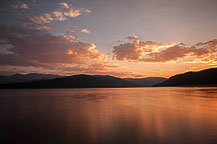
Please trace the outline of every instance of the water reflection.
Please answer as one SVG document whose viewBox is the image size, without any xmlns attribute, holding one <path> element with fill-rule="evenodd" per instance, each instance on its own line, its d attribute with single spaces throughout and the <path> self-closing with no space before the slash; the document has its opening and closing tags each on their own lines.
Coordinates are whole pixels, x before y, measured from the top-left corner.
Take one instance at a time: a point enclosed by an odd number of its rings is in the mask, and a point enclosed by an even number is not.
<svg viewBox="0 0 217 144">
<path fill-rule="evenodd" d="M 15 143 L 30 144 L 72 144 L 114 144 L 142 144 L 146 143 L 155 144 L 169 144 L 173 143 L 180 144 L 205 144 L 217 143 L 217 88 L 125 88 L 121 89 L 72 89 L 32 90 L 1 90 L 0 101 L 0 142 L 8 144 Z"/>
</svg>

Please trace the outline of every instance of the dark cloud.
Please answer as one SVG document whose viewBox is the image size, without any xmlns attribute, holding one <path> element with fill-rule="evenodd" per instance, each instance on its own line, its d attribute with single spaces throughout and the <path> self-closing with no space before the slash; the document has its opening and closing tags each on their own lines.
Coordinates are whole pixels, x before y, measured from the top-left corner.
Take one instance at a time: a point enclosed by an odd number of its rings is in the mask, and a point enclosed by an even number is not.
<svg viewBox="0 0 217 144">
<path fill-rule="evenodd" d="M 12 26 L 0 26 L 0 41 L 4 41 L 4 45 L 0 45 L 0 47 L 5 46 L 5 41 L 9 45 L 11 45 L 10 49 L 7 50 L 12 53 L 8 54 L 9 53 L 0 53 L 0 65 L 4 65 L 27 66 L 35 66 L 47 68 L 55 68 L 62 65 L 71 64 L 78 64 L 76 63 L 84 64 L 88 62 L 94 62 L 101 61 L 105 59 L 105 55 L 101 54 L 98 50 L 95 49 L 95 44 L 78 41 L 74 41 L 65 37 L 66 36 L 58 35 L 58 36 L 50 34 L 48 31 L 44 30 L 35 29 L 27 28 Z"/>
</svg>

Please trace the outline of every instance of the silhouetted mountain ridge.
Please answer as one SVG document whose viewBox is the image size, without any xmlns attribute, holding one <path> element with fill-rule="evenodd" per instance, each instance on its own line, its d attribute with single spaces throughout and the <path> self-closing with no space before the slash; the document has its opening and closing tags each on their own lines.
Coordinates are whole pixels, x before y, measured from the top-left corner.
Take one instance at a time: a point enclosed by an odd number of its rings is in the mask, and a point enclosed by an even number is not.
<svg viewBox="0 0 217 144">
<path fill-rule="evenodd" d="M 119 87 L 133 87 L 146 86 L 151 84 L 138 84 L 134 82 L 133 83 L 131 78 L 131 80 L 127 79 L 123 79 L 116 77 L 108 75 L 89 75 L 81 74 L 79 75 L 75 75 L 57 78 L 53 79 L 45 80 L 39 80 L 27 82 L 18 83 L 10 84 L 2 84 L 1 83 L 0 88 L 100 88 Z M 161 80 L 165 78 L 159 78 Z M 156 82 L 156 80 L 158 79 L 154 78 Z M 140 79 L 135 79 L 138 80 Z"/>
<path fill-rule="evenodd" d="M 136 85 L 134 86 L 148 86 L 149 87 L 162 82 L 168 79 L 160 77 L 148 77 L 146 78 L 137 79 L 135 78 L 125 78 L 125 80 L 126 80 L 133 83 L 134 84 Z"/>
<path fill-rule="evenodd" d="M 217 68 L 209 68 L 211 69 L 206 69 L 201 71 L 195 72 L 187 72 L 182 74 L 178 74 L 169 78 L 169 79 L 161 83 L 154 85 L 157 86 L 207 86 L 205 85 L 209 86 L 216 85 L 217 87 Z"/>
<path fill-rule="evenodd" d="M 47 79 L 52 79 L 61 77 L 63 76 L 58 75 L 46 74 L 30 73 L 28 74 L 16 74 L 8 76 L 0 76 L 0 84 L 12 83 L 16 83 L 25 82 L 38 80 Z"/>
</svg>

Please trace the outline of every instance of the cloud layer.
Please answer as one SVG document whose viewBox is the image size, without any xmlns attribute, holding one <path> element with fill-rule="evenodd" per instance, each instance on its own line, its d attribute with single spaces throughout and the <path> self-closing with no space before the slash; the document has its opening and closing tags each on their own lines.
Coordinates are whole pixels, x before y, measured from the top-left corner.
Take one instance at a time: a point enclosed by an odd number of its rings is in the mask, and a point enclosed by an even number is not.
<svg viewBox="0 0 217 144">
<path fill-rule="evenodd" d="M 182 60 L 194 61 L 197 59 L 201 59 L 205 56 L 211 56 L 216 55 L 217 49 L 217 41 L 216 39 L 203 43 L 201 42 L 189 47 L 182 43 L 160 43 L 149 41 L 144 42 L 139 40 L 137 36 L 132 36 L 127 38 L 128 42 L 117 45 L 119 46 L 114 46 L 113 49 L 114 58 L 118 60 L 124 60 L 136 62 L 164 62 Z"/>
<path fill-rule="evenodd" d="M 59 67 L 64 65 L 77 64 L 98 63 L 96 62 L 102 61 L 107 58 L 97 50 L 96 51 L 95 46 L 93 43 L 89 43 L 78 41 L 74 41 L 65 37 L 61 35 L 58 36 L 50 34 L 48 31 L 35 29 L 27 28 L 12 26 L 0 26 L 0 38 L 1 42 L 0 45 L 1 49 L 7 48 L 8 53 L 1 51 L 0 56 L 0 65 L 28 66 L 33 66 L 47 68 L 54 68 Z"/>
</svg>

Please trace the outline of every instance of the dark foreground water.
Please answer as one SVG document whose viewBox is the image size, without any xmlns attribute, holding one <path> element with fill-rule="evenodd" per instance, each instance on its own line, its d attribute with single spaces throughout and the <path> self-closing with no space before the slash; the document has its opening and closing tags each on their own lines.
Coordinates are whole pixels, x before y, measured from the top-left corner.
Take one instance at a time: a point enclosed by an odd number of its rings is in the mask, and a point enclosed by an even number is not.
<svg viewBox="0 0 217 144">
<path fill-rule="evenodd" d="M 135 144 L 139 143 L 144 144 L 215 144 L 217 143 L 217 88 L 122 88 L 118 89 L 107 88 L 103 89 L 54 89 L 32 90 L 0 90 L 0 143 L 3 144 Z"/>
</svg>

